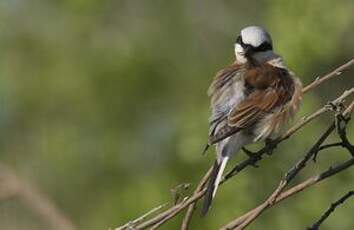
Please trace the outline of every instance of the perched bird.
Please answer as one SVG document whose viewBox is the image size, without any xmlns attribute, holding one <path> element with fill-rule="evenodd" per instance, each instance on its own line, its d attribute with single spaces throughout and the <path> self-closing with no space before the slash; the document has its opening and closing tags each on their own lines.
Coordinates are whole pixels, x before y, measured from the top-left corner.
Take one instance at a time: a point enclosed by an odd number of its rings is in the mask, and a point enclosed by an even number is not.
<svg viewBox="0 0 354 230">
<path fill-rule="evenodd" d="M 208 94 L 211 100 L 211 113 L 208 146 L 215 145 L 217 156 L 214 164 L 212 173 L 208 183 L 207 192 L 204 199 L 204 205 L 202 209 L 202 215 L 205 215 L 208 211 L 215 195 L 224 170 L 227 163 L 231 156 L 240 151 L 243 146 L 258 141 L 275 139 L 281 134 L 289 120 L 297 112 L 302 96 L 302 85 L 300 81 L 286 66 L 280 56 L 273 52 L 272 40 L 268 32 L 263 28 L 256 26 L 250 26 L 241 30 L 240 35 L 238 36 L 234 45 L 235 59 L 234 63 L 218 72 L 215 77 L 208 91 Z"/>
</svg>

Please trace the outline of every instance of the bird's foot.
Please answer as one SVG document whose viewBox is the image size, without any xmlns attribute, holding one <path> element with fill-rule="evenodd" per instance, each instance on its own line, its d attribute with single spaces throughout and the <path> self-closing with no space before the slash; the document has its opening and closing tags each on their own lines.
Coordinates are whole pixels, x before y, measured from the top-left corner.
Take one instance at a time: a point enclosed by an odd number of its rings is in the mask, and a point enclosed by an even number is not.
<svg viewBox="0 0 354 230">
<path fill-rule="evenodd" d="M 266 139 L 265 142 L 265 153 L 270 156 L 271 155 L 272 155 L 274 150 L 277 146 L 278 142 L 275 140 L 270 139 Z"/>
<path fill-rule="evenodd" d="M 250 158 L 258 158 L 257 153 L 255 152 L 253 152 L 244 147 L 242 147 L 243 152 Z M 259 167 L 260 166 L 255 163 L 257 162 L 253 162 L 251 165 L 256 168 L 257 168 Z"/>
</svg>

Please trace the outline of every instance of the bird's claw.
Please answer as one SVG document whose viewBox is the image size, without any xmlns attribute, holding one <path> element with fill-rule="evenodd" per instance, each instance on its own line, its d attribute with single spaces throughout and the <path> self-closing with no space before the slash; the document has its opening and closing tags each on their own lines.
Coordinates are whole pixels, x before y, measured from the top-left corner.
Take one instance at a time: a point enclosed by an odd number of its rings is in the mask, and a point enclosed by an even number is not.
<svg viewBox="0 0 354 230">
<path fill-rule="evenodd" d="M 253 152 L 244 147 L 242 147 L 243 152 L 249 157 L 251 157 L 255 155 L 255 152 Z"/>
<path fill-rule="evenodd" d="M 275 140 L 267 139 L 265 141 L 265 147 L 266 151 L 265 153 L 270 156 L 271 155 L 272 155 L 274 150 L 277 146 L 277 142 Z"/>
<path fill-rule="evenodd" d="M 244 147 L 242 147 L 243 152 L 250 158 L 254 158 L 258 156 L 257 155 L 256 153 L 251 151 Z M 257 162 L 254 162 L 250 164 L 252 166 L 256 168 L 257 168 L 260 166 L 255 163 Z"/>
</svg>

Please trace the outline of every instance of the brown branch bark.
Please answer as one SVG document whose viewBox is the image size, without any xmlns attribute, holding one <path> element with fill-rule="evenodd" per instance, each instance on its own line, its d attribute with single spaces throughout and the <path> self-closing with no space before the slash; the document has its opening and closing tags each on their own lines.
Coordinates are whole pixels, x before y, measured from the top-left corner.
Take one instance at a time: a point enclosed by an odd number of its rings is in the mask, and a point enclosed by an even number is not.
<svg viewBox="0 0 354 230">
<path fill-rule="evenodd" d="M 163 208 L 168 204 L 166 203 L 161 205 L 160 205 L 154 208 L 141 216 L 136 219 L 125 224 L 119 227 L 115 228 L 115 230 L 122 230 L 126 229 L 133 228 L 133 226 L 141 222 L 147 218 L 148 216 L 152 215 L 152 214 L 157 212 Z"/>
<path fill-rule="evenodd" d="M 305 93 L 316 87 L 320 84 L 331 79 L 340 75 L 345 71 L 349 69 L 353 64 L 354 66 L 354 59 L 351 59 L 351 60 L 337 68 L 333 71 L 325 75 L 326 76 L 316 78 L 315 81 L 314 81 L 305 87 L 303 89 L 303 93 Z"/>
<path fill-rule="evenodd" d="M 195 202 L 190 205 L 187 210 L 181 226 L 181 230 L 188 230 L 189 225 L 195 209 L 197 203 Z M 196 194 L 203 190 L 210 176 L 212 171 L 212 167 L 211 167 L 202 179 L 194 192 L 194 194 Z"/>
<path fill-rule="evenodd" d="M 354 165 L 354 158 L 351 158 L 351 159 L 339 165 L 334 167 L 330 167 L 329 169 L 318 175 L 312 177 L 303 182 L 298 184 L 283 192 L 275 199 L 272 205 L 273 206 L 286 199 L 321 181 L 338 173 L 341 172 Z M 240 217 L 239 218 L 241 219 L 233 221 L 219 229 L 222 230 L 239 229 L 243 229 L 239 227 L 237 227 L 237 224 L 243 220 L 248 219 L 246 218 L 254 215 L 266 206 L 267 205 L 263 204 L 254 209 Z"/>
</svg>

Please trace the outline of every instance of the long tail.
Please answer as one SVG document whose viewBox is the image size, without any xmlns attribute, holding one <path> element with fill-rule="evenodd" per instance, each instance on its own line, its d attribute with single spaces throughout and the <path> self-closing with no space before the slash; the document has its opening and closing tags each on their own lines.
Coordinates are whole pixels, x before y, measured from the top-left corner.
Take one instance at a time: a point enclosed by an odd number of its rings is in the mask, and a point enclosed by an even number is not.
<svg viewBox="0 0 354 230">
<path fill-rule="evenodd" d="M 229 159 L 229 156 L 226 156 L 221 159 L 220 163 L 216 160 L 214 163 L 213 169 L 210 177 L 209 180 L 206 194 L 204 198 L 204 202 L 201 214 L 203 216 L 205 216 L 210 208 L 212 201 L 215 196 L 217 190 L 222 177 L 223 172 Z"/>
</svg>

